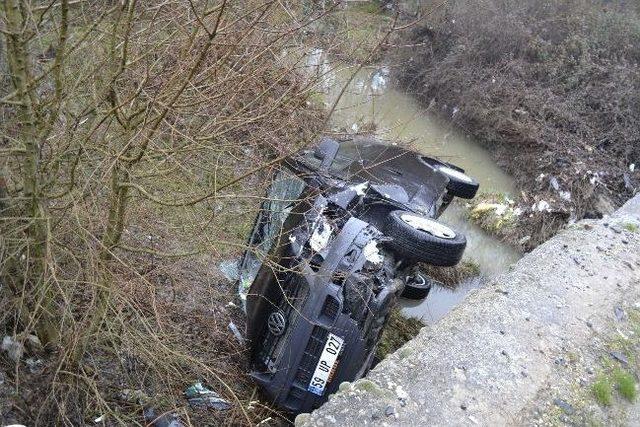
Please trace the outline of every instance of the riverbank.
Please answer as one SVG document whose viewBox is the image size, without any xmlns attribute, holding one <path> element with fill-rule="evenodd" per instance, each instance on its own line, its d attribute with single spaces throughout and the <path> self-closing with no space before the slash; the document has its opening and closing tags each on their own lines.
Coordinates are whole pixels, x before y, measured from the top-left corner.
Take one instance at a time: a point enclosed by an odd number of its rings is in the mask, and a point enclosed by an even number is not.
<svg viewBox="0 0 640 427">
<path fill-rule="evenodd" d="M 543 242 L 568 223 L 584 218 L 597 218 L 612 212 L 640 188 L 640 69 L 637 64 L 640 59 L 640 14 L 635 6 L 594 1 L 577 3 L 551 2 L 543 6 L 537 2 L 498 2 L 487 0 L 479 8 L 475 3 L 465 1 L 445 5 L 426 18 L 405 37 L 407 47 L 397 58 L 400 84 L 424 104 L 450 120 L 489 149 L 502 168 L 514 177 L 521 192 L 514 198 L 520 214 L 506 239 L 529 250 Z"/>
</svg>

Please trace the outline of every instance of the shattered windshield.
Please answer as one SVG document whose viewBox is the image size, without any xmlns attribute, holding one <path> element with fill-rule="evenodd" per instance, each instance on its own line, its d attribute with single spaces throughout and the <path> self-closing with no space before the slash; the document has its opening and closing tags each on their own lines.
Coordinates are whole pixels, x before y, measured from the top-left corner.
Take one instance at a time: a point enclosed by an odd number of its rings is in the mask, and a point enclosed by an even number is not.
<svg viewBox="0 0 640 427">
<path fill-rule="evenodd" d="M 277 238 L 285 221 L 305 187 L 305 181 L 286 169 L 282 169 L 275 175 L 274 179 L 267 192 L 266 199 L 262 205 L 248 243 L 248 248 L 241 262 L 239 269 L 239 287 L 238 291 L 243 304 L 246 304 L 246 297 L 250 286 L 257 274 L 263 262 Z"/>
</svg>

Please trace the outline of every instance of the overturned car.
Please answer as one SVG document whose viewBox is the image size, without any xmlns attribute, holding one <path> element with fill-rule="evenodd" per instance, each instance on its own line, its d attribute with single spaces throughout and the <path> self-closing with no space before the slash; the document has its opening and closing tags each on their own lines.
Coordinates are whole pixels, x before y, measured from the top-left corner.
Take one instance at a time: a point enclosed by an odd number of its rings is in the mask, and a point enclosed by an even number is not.
<svg viewBox="0 0 640 427">
<path fill-rule="evenodd" d="M 352 381 L 362 376 L 370 369 L 378 342 L 390 311 L 399 296 L 423 299 L 429 291 L 428 284 L 413 272 L 417 263 L 427 263 L 440 266 L 452 266 L 460 261 L 466 245 L 465 236 L 436 220 L 455 197 L 474 198 L 479 184 L 456 166 L 369 138 L 357 138 L 339 143 L 326 137 L 315 150 L 305 151 L 286 161 L 270 187 L 268 196 L 258 216 L 245 254 L 240 265 L 240 295 L 246 300 L 247 334 L 250 344 L 251 374 L 275 404 L 293 413 L 307 412 L 319 406 L 344 381 Z"/>
</svg>

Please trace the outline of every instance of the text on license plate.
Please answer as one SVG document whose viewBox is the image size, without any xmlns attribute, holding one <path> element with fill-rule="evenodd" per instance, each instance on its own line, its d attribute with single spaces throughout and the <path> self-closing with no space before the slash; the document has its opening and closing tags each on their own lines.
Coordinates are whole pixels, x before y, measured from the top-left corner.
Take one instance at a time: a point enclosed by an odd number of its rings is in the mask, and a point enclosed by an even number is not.
<svg viewBox="0 0 640 427">
<path fill-rule="evenodd" d="M 331 372 L 337 360 L 337 358 L 343 346 L 344 340 L 336 335 L 329 333 L 328 337 L 312 378 L 307 390 L 322 397 Z"/>
</svg>

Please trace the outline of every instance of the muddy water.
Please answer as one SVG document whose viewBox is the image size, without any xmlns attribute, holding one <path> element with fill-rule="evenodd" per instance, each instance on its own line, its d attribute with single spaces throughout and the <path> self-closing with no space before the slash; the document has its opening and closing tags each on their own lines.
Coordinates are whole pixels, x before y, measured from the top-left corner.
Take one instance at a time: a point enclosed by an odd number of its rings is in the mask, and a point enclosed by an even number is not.
<svg viewBox="0 0 640 427">
<path fill-rule="evenodd" d="M 376 67 L 359 69 L 331 64 L 318 50 L 310 56 L 310 63 L 316 71 L 324 76 L 322 88 L 327 106 L 331 106 L 346 86 L 331 120 L 336 129 L 355 133 L 374 126 L 377 134 L 383 138 L 408 142 L 418 151 L 450 161 L 462 167 L 481 183 L 481 191 L 514 194 L 513 180 L 498 167 L 485 150 L 463 132 L 444 121 L 436 118 L 409 96 L 393 88 L 389 78 L 389 70 L 384 67 Z M 480 266 L 481 276 L 462 284 L 455 290 L 437 287 L 433 289 L 427 299 L 419 302 L 402 300 L 403 310 L 407 316 L 421 318 L 426 324 L 433 324 L 462 300 L 470 290 L 479 287 L 489 278 L 504 271 L 521 256 L 513 248 L 488 235 L 466 220 L 464 207 L 460 204 L 453 204 L 440 219 L 467 235 L 468 245 L 464 256 L 474 261 Z"/>
</svg>

